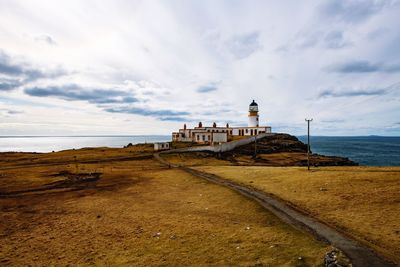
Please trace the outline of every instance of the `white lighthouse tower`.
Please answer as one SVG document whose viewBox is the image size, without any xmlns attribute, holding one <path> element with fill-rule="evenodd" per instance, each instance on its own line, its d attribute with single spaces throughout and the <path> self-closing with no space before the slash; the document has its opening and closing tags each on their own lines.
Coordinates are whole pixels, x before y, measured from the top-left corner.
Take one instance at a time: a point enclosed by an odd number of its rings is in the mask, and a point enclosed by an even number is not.
<svg viewBox="0 0 400 267">
<path fill-rule="evenodd" d="M 258 127 L 259 125 L 258 105 L 258 104 L 253 100 L 251 104 L 249 106 L 249 112 L 248 119 L 249 117 L 248 127 Z"/>
</svg>

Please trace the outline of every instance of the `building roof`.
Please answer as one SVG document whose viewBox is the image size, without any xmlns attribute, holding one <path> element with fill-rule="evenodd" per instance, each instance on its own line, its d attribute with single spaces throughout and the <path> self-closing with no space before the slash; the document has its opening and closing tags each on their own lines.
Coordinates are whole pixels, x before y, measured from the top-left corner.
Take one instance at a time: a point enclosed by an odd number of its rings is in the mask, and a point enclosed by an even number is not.
<svg viewBox="0 0 400 267">
<path fill-rule="evenodd" d="M 258 106 L 258 104 L 253 100 L 251 104 L 249 105 L 252 106 Z"/>
</svg>

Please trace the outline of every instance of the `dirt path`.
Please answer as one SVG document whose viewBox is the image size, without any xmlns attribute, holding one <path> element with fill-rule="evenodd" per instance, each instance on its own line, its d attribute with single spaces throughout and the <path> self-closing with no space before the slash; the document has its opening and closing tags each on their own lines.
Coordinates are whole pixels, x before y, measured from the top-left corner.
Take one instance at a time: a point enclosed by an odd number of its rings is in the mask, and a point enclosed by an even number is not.
<svg viewBox="0 0 400 267">
<path fill-rule="evenodd" d="M 225 179 L 215 175 L 185 167 L 172 164 L 161 158 L 158 153 L 153 156 L 161 162 L 170 166 L 171 167 L 177 167 L 193 175 L 207 180 L 214 183 L 228 187 L 236 191 L 249 198 L 253 199 L 261 204 L 265 208 L 287 223 L 310 233 L 318 238 L 326 241 L 343 251 L 349 258 L 354 266 L 367 267 L 371 266 L 372 267 L 378 266 L 382 267 L 391 266 L 396 266 L 395 264 L 390 262 L 379 256 L 370 249 L 334 229 L 299 211 L 288 205 L 284 202 L 267 193 L 256 190 Z"/>
</svg>

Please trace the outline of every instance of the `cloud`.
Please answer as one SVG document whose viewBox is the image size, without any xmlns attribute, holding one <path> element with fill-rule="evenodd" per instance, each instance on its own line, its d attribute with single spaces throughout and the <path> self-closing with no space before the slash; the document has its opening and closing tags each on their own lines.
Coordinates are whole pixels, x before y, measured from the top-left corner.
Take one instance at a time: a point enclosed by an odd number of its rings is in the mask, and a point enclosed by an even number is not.
<svg viewBox="0 0 400 267">
<path fill-rule="evenodd" d="M 219 88 L 214 84 L 212 83 L 210 84 L 201 86 L 196 89 L 197 92 L 200 93 L 205 93 L 215 91 Z"/>
<path fill-rule="evenodd" d="M 66 75 L 67 73 L 66 71 L 60 68 L 51 70 L 46 70 L 46 71 L 38 69 L 33 67 L 29 64 L 25 62 L 18 62 L 10 56 L 0 49 L 0 75 L 13 78 L 19 78 L 25 82 L 35 81 L 42 78 L 54 78 Z"/>
<path fill-rule="evenodd" d="M 319 9 L 321 16 L 331 18 L 340 21 L 348 23 L 360 23 L 365 21 L 374 15 L 380 12 L 383 8 L 389 4 L 389 1 L 381 0 L 358 0 L 350 1 L 332 0 L 328 0 L 321 5 Z"/>
<path fill-rule="evenodd" d="M 378 64 L 373 64 L 368 61 L 352 61 L 342 64 L 336 65 L 329 68 L 331 71 L 342 73 L 357 73 L 374 72 L 379 71 L 380 67 Z"/>
<path fill-rule="evenodd" d="M 343 90 L 339 91 L 328 89 L 323 91 L 318 95 L 318 98 L 337 97 L 349 97 L 366 96 L 379 95 L 383 95 L 387 93 L 387 90 L 383 89 L 377 89 L 365 90 L 361 89 L 357 90 Z"/>
<path fill-rule="evenodd" d="M 295 45 L 299 48 L 310 48 L 316 46 L 320 41 L 321 37 L 323 33 L 319 31 L 314 31 L 316 32 L 309 32 L 307 33 L 303 32 L 299 33 L 297 38 L 296 41 L 297 45 Z"/>
<path fill-rule="evenodd" d="M 345 41 L 342 31 L 332 31 L 328 33 L 327 33 L 324 39 L 325 48 L 326 47 L 332 49 L 339 49 L 350 45 L 350 43 Z"/>
<path fill-rule="evenodd" d="M 257 32 L 253 32 L 240 35 L 237 35 L 231 38 L 227 41 L 225 43 L 229 51 L 238 59 L 243 59 L 249 56 L 260 49 L 262 47 L 259 41 L 259 36 L 260 36 L 259 32 L 255 31 Z"/>
<path fill-rule="evenodd" d="M 46 75 L 42 72 L 40 70 L 29 67 L 26 63 L 14 63 L 9 55 L 5 54 L 4 52 L 0 50 L 0 74 L 2 74 L 10 77 L 23 77 L 27 80 L 35 80 L 42 77 L 46 77 Z"/>
<path fill-rule="evenodd" d="M 43 42 L 50 45 L 57 45 L 57 44 L 53 38 L 48 35 L 39 35 L 41 36 L 37 36 L 33 39 L 38 42 Z"/>
<path fill-rule="evenodd" d="M 78 100 L 96 104 L 103 104 L 126 103 L 133 103 L 139 101 L 135 97 L 131 96 L 131 93 L 124 91 L 120 90 L 106 89 L 101 89 L 85 88 L 75 84 L 70 84 L 66 85 L 59 86 L 41 87 L 36 87 L 26 88 L 24 91 L 27 95 L 39 97 L 55 97 L 70 101 L 76 101 Z"/>
<path fill-rule="evenodd" d="M 400 64 L 392 64 L 372 63 L 368 61 L 364 60 L 355 60 L 353 61 L 349 61 L 344 63 L 333 65 L 325 69 L 329 71 L 329 72 L 348 73 L 360 73 L 381 72 L 399 72 L 400 70 Z"/>
<path fill-rule="evenodd" d="M 15 115 L 25 113 L 22 111 L 10 109 L 0 108 L 0 111 L 4 112 L 9 115 Z"/>
<path fill-rule="evenodd" d="M 367 34 L 367 38 L 372 41 L 381 39 L 381 38 L 385 37 L 385 36 L 390 34 L 390 30 L 386 27 L 381 27 L 371 31 Z"/>
<path fill-rule="evenodd" d="M 159 118 L 159 120 L 164 121 L 181 122 L 185 122 L 189 121 L 189 119 L 185 117 L 160 117 L 162 118 Z"/>
<path fill-rule="evenodd" d="M 6 79 L 0 79 L 0 91 L 9 91 L 13 90 L 22 85 L 18 80 Z"/>
<path fill-rule="evenodd" d="M 150 108 L 142 107 L 134 107 L 129 107 L 107 108 L 106 107 L 105 111 L 113 113 L 123 113 L 139 115 L 144 116 L 155 117 L 160 120 L 163 121 L 178 121 L 176 122 L 184 121 L 188 121 L 188 119 L 184 117 L 190 115 L 190 113 L 188 112 L 182 111 L 178 111 L 166 109 L 155 110 Z"/>
<path fill-rule="evenodd" d="M 321 120 L 322 123 L 342 123 L 346 121 L 343 119 L 327 119 L 325 120 Z"/>
</svg>

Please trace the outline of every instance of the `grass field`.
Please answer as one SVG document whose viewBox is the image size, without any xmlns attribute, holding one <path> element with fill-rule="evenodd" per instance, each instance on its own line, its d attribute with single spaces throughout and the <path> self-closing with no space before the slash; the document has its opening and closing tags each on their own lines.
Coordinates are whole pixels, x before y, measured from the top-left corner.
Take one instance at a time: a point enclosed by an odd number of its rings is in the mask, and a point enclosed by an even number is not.
<svg viewBox="0 0 400 267">
<path fill-rule="evenodd" d="M 372 247 L 394 261 L 400 264 L 400 167 L 333 167 L 315 168 L 308 172 L 305 168 L 291 167 L 223 166 L 203 166 L 195 168 L 208 172 L 242 183 L 272 194 L 304 210 L 311 215 L 349 234 Z"/>
<path fill-rule="evenodd" d="M 132 148 L 123 149 L 87 149 L 44 154 L 3 154 L 0 163 L 0 266 L 24 266 L 28 265 L 47 266 L 71 265 L 172 266 L 230 266 L 234 265 L 249 266 L 261 265 L 272 266 L 320 266 L 325 252 L 329 250 L 329 246 L 283 223 L 254 202 L 225 188 L 212 184 L 176 169 L 168 169 L 152 159 L 141 158 L 129 159 L 152 152 L 150 147 Z M 84 176 L 100 172 L 100 180 L 79 180 Z M 54 188 L 50 185 L 62 185 Z"/>
</svg>

